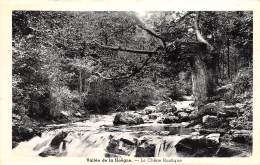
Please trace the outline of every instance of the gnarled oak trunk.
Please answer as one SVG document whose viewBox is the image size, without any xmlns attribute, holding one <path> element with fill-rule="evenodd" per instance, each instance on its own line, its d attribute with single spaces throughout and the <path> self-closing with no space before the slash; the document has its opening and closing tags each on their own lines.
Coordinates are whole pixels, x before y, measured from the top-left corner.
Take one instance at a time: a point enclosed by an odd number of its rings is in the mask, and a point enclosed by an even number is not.
<svg viewBox="0 0 260 165">
<path fill-rule="evenodd" d="M 209 78 L 208 80 L 208 75 L 205 63 L 203 62 L 199 56 L 200 55 L 196 55 L 193 57 L 192 74 L 192 88 L 193 94 L 195 98 L 195 102 L 198 104 L 200 104 L 206 101 L 208 97 L 208 84 Z"/>
<path fill-rule="evenodd" d="M 210 55 L 207 54 L 206 47 L 204 46 L 200 43 L 193 43 L 186 47 L 189 48 L 189 52 L 186 52 L 190 54 L 190 61 L 192 77 L 192 88 L 193 96 L 195 97 L 195 101 L 196 105 L 200 106 L 201 105 L 207 101 L 209 97 L 213 95 L 216 86 L 215 75 L 214 77 L 215 67 L 215 62 L 212 60 L 215 58 L 210 58 Z"/>
</svg>

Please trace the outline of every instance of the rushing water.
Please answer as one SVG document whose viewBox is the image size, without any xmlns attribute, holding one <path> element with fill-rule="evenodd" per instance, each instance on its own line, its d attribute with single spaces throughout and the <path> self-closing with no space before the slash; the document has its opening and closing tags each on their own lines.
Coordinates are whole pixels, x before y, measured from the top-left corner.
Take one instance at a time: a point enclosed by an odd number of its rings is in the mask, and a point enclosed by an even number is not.
<svg viewBox="0 0 260 165">
<path fill-rule="evenodd" d="M 176 153 L 175 146 L 181 139 L 192 134 L 195 130 L 183 127 L 187 123 L 173 124 L 160 124 L 155 121 L 150 121 L 143 124 L 132 126 L 123 125 L 119 126 L 114 126 L 113 121 L 115 114 L 111 114 L 107 115 L 91 115 L 90 119 L 85 121 L 65 124 L 48 125 L 46 130 L 48 131 L 43 132 L 41 137 L 37 136 L 28 141 L 22 142 L 13 150 L 13 154 L 21 156 L 37 156 L 49 147 L 52 139 L 59 133 L 62 131 L 69 133 L 60 145 L 58 151 L 59 149 L 60 156 L 85 157 L 103 157 L 107 154 L 106 147 L 108 146 L 110 138 L 112 137 L 128 139 L 137 139 L 140 141 L 145 138 L 150 140 L 151 143 L 156 144 L 155 155 L 157 157 L 170 157 L 181 156 Z M 191 101 L 184 101 L 180 102 L 176 102 L 177 109 L 186 108 L 193 102 Z M 135 156 L 136 148 L 130 153 L 130 156 Z"/>
<path fill-rule="evenodd" d="M 113 126 L 113 121 L 115 114 L 110 115 L 92 115 L 89 120 L 83 122 L 79 122 L 68 124 L 50 125 L 48 126 L 51 131 L 47 131 L 43 132 L 41 137 L 36 136 L 30 140 L 25 142 L 21 142 L 14 150 L 14 154 L 17 154 L 21 156 L 37 156 L 48 147 L 51 141 L 59 132 L 64 131 L 69 133 L 65 139 L 67 143 L 66 144 L 66 151 L 64 151 L 64 156 L 95 157 L 100 156 L 104 156 L 106 152 L 106 147 L 108 144 L 110 135 L 117 138 L 122 137 L 126 139 L 137 138 L 139 139 L 146 138 L 152 139 L 153 143 L 157 144 L 156 149 L 156 156 L 176 156 L 174 145 L 182 138 L 187 134 L 191 133 L 193 131 L 190 129 L 184 128 L 179 124 L 174 125 L 153 123 L 145 123 L 140 125 L 134 126 L 128 126 L 124 125 L 120 126 Z M 168 131 L 168 136 L 161 135 L 161 133 Z M 63 149 L 64 142 L 60 144 L 60 150 L 64 150 Z M 134 150 L 132 155 L 134 157 Z"/>
</svg>

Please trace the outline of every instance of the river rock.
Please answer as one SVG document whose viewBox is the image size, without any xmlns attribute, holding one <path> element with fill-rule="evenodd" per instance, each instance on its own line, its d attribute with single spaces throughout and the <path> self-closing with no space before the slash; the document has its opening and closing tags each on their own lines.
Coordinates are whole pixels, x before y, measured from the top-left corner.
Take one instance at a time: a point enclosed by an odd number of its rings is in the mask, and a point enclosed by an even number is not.
<svg viewBox="0 0 260 165">
<path fill-rule="evenodd" d="M 61 141 L 62 143 L 67 136 L 69 134 L 66 132 L 61 131 L 63 132 L 58 133 L 52 140 L 50 144 L 51 147 L 55 148 L 59 148 L 59 147 L 61 143 Z"/>
<path fill-rule="evenodd" d="M 148 115 L 142 115 L 142 120 L 143 118 L 144 122 L 150 122 L 150 119 Z"/>
<path fill-rule="evenodd" d="M 221 144 L 221 145 L 217 153 L 216 154 L 217 157 L 230 157 L 234 156 L 239 155 L 242 153 L 241 148 L 236 147 L 229 145 Z"/>
<path fill-rule="evenodd" d="M 160 112 L 164 114 L 167 113 L 175 113 L 173 112 L 177 111 L 177 109 L 174 104 L 171 103 L 173 102 L 162 101 L 160 102 L 156 105 L 157 112 Z"/>
<path fill-rule="evenodd" d="M 217 116 L 213 116 L 208 115 L 204 116 L 203 115 L 202 122 L 204 127 L 207 128 L 213 128 L 218 127 L 220 122 Z"/>
<path fill-rule="evenodd" d="M 220 135 L 224 135 L 227 131 L 226 129 L 216 128 L 210 128 L 208 129 L 202 128 L 200 129 L 199 130 L 200 134 L 209 134 L 216 133 L 220 133 Z"/>
<path fill-rule="evenodd" d="M 137 113 L 121 112 L 122 113 L 117 113 L 114 119 L 113 124 L 116 125 L 123 125 L 121 124 L 134 125 L 143 124 L 144 122 L 144 121 L 141 116 L 142 115 L 137 114 Z"/>
<path fill-rule="evenodd" d="M 227 92 L 232 91 L 234 86 L 232 85 L 234 84 L 228 84 L 223 86 L 222 86 L 216 89 L 216 93 L 219 95 L 222 95 Z"/>
<path fill-rule="evenodd" d="M 119 140 L 123 142 L 124 144 L 131 145 L 136 145 L 138 140 L 139 139 L 133 138 L 129 138 L 129 136 L 126 140 L 126 138 L 120 138 Z"/>
<path fill-rule="evenodd" d="M 206 140 L 209 140 L 213 143 L 218 144 L 219 143 L 220 133 L 213 133 L 211 134 L 210 134 L 206 136 Z"/>
<path fill-rule="evenodd" d="M 127 155 L 129 156 L 132 151 L 133 151 L 135 147 L 135 143 L 129 140 L 123 138 L 119 139 L 117 139 L 111 138 L 109 142 L 107 148 L 106 146 L 106 151 L 109 153 L 117 154 L 122 155 Z"/>
<path fill-rule="evenodd" d="M 179 117 L 179 122 L 184 122 L 189 120 L 189 113 L 185 112 L 179 112 L 178 114 L 177 112 L 178 119 Z"/>
<path fill-rule="evenodd" d="M 144 114 L 149 115 L 147 114 L 155 113 L 157 109 L 157 107 L 155 106 L 148 106 L 146 107 L 145 107 L 144 111 L 143 109 Z"/>
<path fill-rule="evenodd" d="M 149 119 L 155 120 L 156 119 L 162 115 L 161 113 L 152 113 L 148 115 Z"/>
<path fill-rule="evenodd" d="M 43 157 L 54 156 L 63 156 L 67 154 L 66 149 L 66 141 L 64 141 L 64 139 L 67 135 L 67 133 L 65 132 L 61 132 L 53 138 L 51 142 L 49 147 L 45 148 L 40 154 L 39 152 L 39 156 Z M 61 149 L 58 147 L 61 145 L 62 143 L 62 145 Z"/>
<path fill-rule="evenodd" d="M 143 143 L 137 147 L 135 156 L 138 157 L 154 157 L 155 155 L 156 144 L 152 144 L 148 142 L 145 142 Z"/>
<path fill-rule="evenodd" d="M 199 114 L 200 116 L 209 115 L 217 115 L 217 113 L 219 110 L 217 105 L 215 104 L 217 103 L 209 103 L 199 108 Z"/>
<path fill-rule="evenodd" d="M 222 110 L 219 112 L 218 116 L 229 117 L 237 117 L 238 115 L 239 110 L 238 107 L 237 107 L 234 105 L 225 105 L 227 106 L 223 106 Z M 222 114 L 223 115 L 220 114 L 221 112 Z"/>
<path fill-rule="evenodd" d="M 192 111 L 189 115 L 190 120 L 194 120 L 199 118 L 200 116 L 200 114 L 198 110 L 193 110 L 195 111 Z"/>
<path fill-rule="evenodd" d="M 17 141 L 18 142 L 26 140 L 30 140 L 32 137 L 37 136 L 41 136 L 41 132 L 38 130 L 28 127 L 20 126 L 16 126 L 16 125 L 12 127 L 12 135 L 13 141 Z"/>
<path fill-rule="evenodd" d="M 179 118 L 176 116 L 172 116 L 166 115 L 168 116 L 164 116 L 162 119 L 162 123 L 167 124 L 175 123 L 179 121 Z"/>
<path fill-rule="evenodd" d="M 188 107 L 186 108 L 182 108 L 178 110 L 177 109 L 177 114 L 179 112 L 183 112 L 190 113 L 194 111 L 196 109 L 192 107 Z"/>
<path fill-rule="evenodd" d="M 193 136 L 187 137 L 179 141 L 175 146 L 177 153 L 182 155 L 183 156 L 205 157 L 213 156 L 216 152 L 219 146 L 219 142 L 218 137 L 220 137 L 216 134 L 212 135 L 206 136 Z"/>
<path fill-rule="evenodd" d="M 60 156 L 61 155 L 59 151 L 60 150 L 55 148 L 49 147 L 47 148 L 43 151 L 40 153 L 39 152 L 39 156 L 43 157 L 54 156 Z"/>
<path fill-rule="evenodd" d="M 230 132 L 232 136 L 232 141 L 239 143 L 248 144 L 252 144 L 252 131 L 250 130 L 231 130 Z"/>
<path fill-rule="evenodd" d="M 13 136 L 21 136 L 23 140 L 24 139 L 28 140 L 30 139 L 35 135 L 34 132 L 35 131 L 31 128 L 21 126 L 19 127 L 13 127 Z"/>
</svg>

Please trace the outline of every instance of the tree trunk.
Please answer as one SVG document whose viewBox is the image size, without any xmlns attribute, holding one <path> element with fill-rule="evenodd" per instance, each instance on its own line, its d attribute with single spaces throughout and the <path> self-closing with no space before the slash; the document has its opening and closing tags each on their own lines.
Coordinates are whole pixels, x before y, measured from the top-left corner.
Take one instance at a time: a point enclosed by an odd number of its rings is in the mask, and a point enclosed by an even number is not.
<svg viewBox="0 0 260 165">
<path fill-rule="evenodd" d="M 228 39 L 227 44 L 227 64 L 228 76 L 229 80 L 231 78 L 230 73 L 230 42 Z"/>
<path fill-rule="evenodd" d="M 204 62 L 201 59 L 199 55 L 195 55 L 195 56 L 193 59 L 192 77 L 192 86 L 193 96 L 194 94 L 196 104 L 199 105 L 203 104 L 207 99 L 208 95 L 207 87 L 208 79 L 207 75 L 206 66 Z"/>
<path fill-rule="evenodd" d="M 208 98 L 214 94 L 215 89 L 217 81 L 216 80 L 217 69 L 216 68 L 217 66 L 215 54 L 208 54 L 207 48 L 205 44 L 204 43 L 196 42 L 192 43 L 190 42 L 188 43 L 181 43 L 181 52 L 184 54 L 188 54 L 190 64 L 191 68 L 192 80 L 192 92 L 195 99 L 195 104 L 198 106 L 203 105 L 208 99 Z"/>
<path fill-rule="evenodd" d="M 234 56 L 234 64 L 235 62 L 234 69 L 234 75 L 238 74 L 237 73 L 238 68 L 237 63 L 237 56 Z"/>
<path fill-rule="evenodd" d="M 202 105 L 207 101 L 209 97 L 213 95 L 216 85 L 216 79 L 215 75 L 217 70 L 213 68 L 217 67 L 215 62 L 214 62 L 213 58 L 208 59 L 208 57 L 205 63 L 202 59 L 202 57 L 206 57 L 208 55 L 203 51 L 199 51 L 197 54 L 193 55 L 191 63 L 192 69 L 192 87 L 193 95 L 195 98 L 195 104 L 198 106 Z"/>
<path fill-rule="evenodd" d="M 79 72 L 79 92 L 80 98 L 79 96 L 80 103 L 81 105 L 82 101 L 82 70 L 80 67 Z"/>
<path fill-rule="evenodd" d="M 222 80 L 226 78 L 225 75 L 225 52 L 223 51 L 222 58 L 222 62 L 223 64 L 222 69 L 223 69 L 222 72 L 223 70 L 222 76 L 223 74 Z"/>
</svg>

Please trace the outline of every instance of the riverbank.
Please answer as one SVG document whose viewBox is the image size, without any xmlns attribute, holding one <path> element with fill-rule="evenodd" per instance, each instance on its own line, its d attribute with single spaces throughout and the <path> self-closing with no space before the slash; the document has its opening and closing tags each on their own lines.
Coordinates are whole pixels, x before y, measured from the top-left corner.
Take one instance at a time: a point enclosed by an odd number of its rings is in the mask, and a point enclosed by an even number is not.
<svg viewBox="0 0 260 165">
<path fill-rule="evenodd" d="M 129 156 L 144 157 L 174 157 L 178 156 L 199 157 L 210 157 L 215 156 L 219 157 L 244 156 L 250 156 L 252 149 L 252 131 L 231 128 L 226 122 L 228 118 L 236 113 L 230 113 L 230 107 L 226 107 L 221 110 L 213 108 L 215 104 L 220 103 L 216 102 L 205 105 L 203 113 L 201 112 L 196 117 L 197 108 L 193 106 L 193 101 L 177 101 L 169 102 L 163 101 L 155 105 L 146 107 L 143 110 L 114 113 L 107 115 L 91 115 L 89 119 L 84 121 L 60 124 L 51 124 L 44 126 L 46 131 L 43 131 L 41 137 L 37 136 L 28 141 L 20 143 L 13 151 L 21 153 L 21 149 L 27 155 L 40 156 L 44 157 L 49 156 L 72 156 L 97 157 L 91 153 L 99 153 L 98 157 L 125 157 Z M 221 120 L 215 121 L 214 114 Z M 209 116 L 209 119 L 205 119 L 205 116 Z M 218 117 L 223 114 L 225 117 Z M 226 110 L 226 114 L 224 115 L 224 110 Z"/>
</svg>

